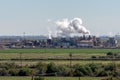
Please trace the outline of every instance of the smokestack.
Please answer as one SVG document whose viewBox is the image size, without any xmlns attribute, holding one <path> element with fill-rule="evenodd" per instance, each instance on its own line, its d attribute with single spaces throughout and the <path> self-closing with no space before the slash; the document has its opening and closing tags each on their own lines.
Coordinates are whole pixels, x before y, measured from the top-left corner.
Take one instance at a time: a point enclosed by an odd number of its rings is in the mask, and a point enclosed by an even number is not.
<svg viewBox="0 0 120 80">
<path fill-rule="evenodd" d="M 90 35 L 90 31 L 85 28 L 82 24 L 82 20 L 79 18 L 75 18 L 71 20 L 66 19 L 60 20 L 56 22 L 57 31 L 57 35 L 66 36 L 70 36 L 70 34 L 75 33 L 82 34 L 83 35 L 87 34 Z"/>
</svg>

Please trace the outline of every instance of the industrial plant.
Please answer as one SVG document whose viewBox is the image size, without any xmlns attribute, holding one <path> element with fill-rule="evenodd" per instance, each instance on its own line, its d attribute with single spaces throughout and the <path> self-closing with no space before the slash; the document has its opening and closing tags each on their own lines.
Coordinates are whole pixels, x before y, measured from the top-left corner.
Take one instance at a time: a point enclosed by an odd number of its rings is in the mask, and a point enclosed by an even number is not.
<svg viewBox="0 0 120 80">
<path fill-rule="evenodd" d="M 37 37 L 33 39 L 26 36 L 25 38 L 21 37 L 11 37 L 13 38 L 6 37 L 4 38 L 0 37 L 0 47 L 1 49 L 10 48 L 118 48 L 120 47 L 119 44 L 118 40 L 116 38 L 112 37 L 108 37 L 102 38 L 103 37 L 89 36 L 91 35 L 87 36 L 84 35 L 80 37 L 52 37 L 51 39 L 47 38 L 47 37 L 43 39 L 43 38 L 38 39 L 38 37 Z"/>
<path fill-rule="evenodd" d="M 12 36 L 6 37 L 0 37 L 0 47 L 1 49 L 10 48 L 118 48 L 120 47 L 119 44 L 119 40 L 114 37 L 97 37 L 93 35 L 91 35 L 89 30 L 85 28 L 82 24 L 82 20 L 79 18 L 75 18 L 71 20 L 66 19 L 60 20 L 55 22 L 56 26 L 56 30 L 55 31 L 51 31 L 54 35 L 53 35 L 50 33 L 48 37 L 42 36 L 43 37 L 37 36 L 13 36 L 11 37 Z M 57 36 L 54 36 L 55 34 Z"/>
</svg>

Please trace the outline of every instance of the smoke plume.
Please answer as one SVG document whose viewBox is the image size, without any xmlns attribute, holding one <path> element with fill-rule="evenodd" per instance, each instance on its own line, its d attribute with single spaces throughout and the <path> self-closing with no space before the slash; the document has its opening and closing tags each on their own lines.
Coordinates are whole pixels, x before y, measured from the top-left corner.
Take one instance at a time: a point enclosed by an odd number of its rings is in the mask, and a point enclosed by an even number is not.
<svg viewBox="0 0 120 80">
<path fill-rule="evenodd" d="M 79 18 L 75 18 L 71 20 L 66 19 L 60 20 L 56 22 L 57 31 L 57 35 L 67 36 L 71 36 L 69 35 L 73 33 L 84 34 L 90 34 L 90 31 L 85 28 L 82 24 L 82 20 Z"/>
</svg>

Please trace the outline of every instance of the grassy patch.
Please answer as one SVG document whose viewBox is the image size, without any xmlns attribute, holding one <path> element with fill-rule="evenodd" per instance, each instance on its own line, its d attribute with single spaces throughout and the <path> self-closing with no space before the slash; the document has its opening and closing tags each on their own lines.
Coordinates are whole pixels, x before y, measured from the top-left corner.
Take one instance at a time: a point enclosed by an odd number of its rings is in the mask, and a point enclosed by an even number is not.
<svg viewBox="0 0 120 80">
<path fill-rule="evenodd" d="M 46 80 L 79 80 L 79 78 L 77 77 L 45 77 Z M 19 76 L 15 77 L 8 77 L 4 76 L 6 77 L 0 77 L 0 80 L 31 80 L 31 77 L 17 77 Z M 101 80 L 103 78 L 91 77 L 81 77 L 80 80 Z"/>
<path fill-rule="evenodd" d="M 69 58 L 69 53 L 22 53 L 22 58 L 25 59 L 30 59 L 35 58 L 33 59 L 38 58 Z M 107 54 L 103 53 L 96 53 L 98 54 L 94 53 L 73 53 L 72 56 L 72 58 L 91 58 L 91 56 L 104 56 Z M 0 59 L 19 59 L 20 58 L 20 54 L 18 53 L 0 53 Z"/>
<path fill-rule="evenodd" d="M 40 62 L 42 62 L 46 64 L 48 64 L 52 62 L 58 65 L 69 65 L 70 63 L 70 61 L 68 60 L 64 61 L 66 60 L 49 60 L 45 61 L 23 61 L 22 64 L 23 66 L 28 65 L 35 65 Z M 77 64 L 85 65 L 86 64 L 95 63 L 102 64 L 106 64 L 106 65 L 110 63 L 113 63 L 113 61 L 100 61 L 102 60 L 95 61 L 97 60 L 89 61 L 84 61 L 78 60 L 80 61 L 76 60 L 74 61 L 72 61 L 72 65 Z M 0 63 L 14 63 L 18 65 L 21 65 L 21 62 L 19 61 L 0 61 Z M 114 61 L 114 63 L 119 64 L 120 64 L 120 61 Z"/>
<path fill-rule="evenodd" d="M 120 49 L 7 49 L 5 50 L 0 50 L 0 53 L 70 53 L 68 52 L 77 53 L 101 53 L 114 52 L 112 53 L 120 52 Z"/>
<path fill-rule="evenodd" d="M 13 77 L 9 76 L 11 77 L 3 76 L 5 77 L 0 77 L 0 80 L 31 80 L 31 77 L 19 77 L 17 76 Z"/>
</svg>

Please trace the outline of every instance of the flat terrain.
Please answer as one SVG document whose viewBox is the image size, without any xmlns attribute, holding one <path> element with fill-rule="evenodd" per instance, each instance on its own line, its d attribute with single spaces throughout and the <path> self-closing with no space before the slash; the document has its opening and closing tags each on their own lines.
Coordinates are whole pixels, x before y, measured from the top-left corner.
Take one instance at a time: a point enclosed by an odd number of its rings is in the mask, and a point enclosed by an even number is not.
<svg viewBox="0 0 120 80">
<path fill-rule="evenodd" d="M 114 52 L 112 53 L 120 52 L 120 49 L 47 49 L 43 48 L 45 49 L 8 49 L 0 50 L 0 53 L 71 53 L 69 52 L 74 53 L 101 53 Z"/>
<path fill-rule="evenodd" d="M 52 62 L 58 65 L 62 65 L 61 64 L 65 65 L 69 65 L 70 63 L 70 62 L 68 59 L 67 61 L 61 60 L 44 60 L 46 61 L 42 60 L 43 61 L 36 60 L 38 61 L 22 61 L 22 64 L 23 66 L 28 65 L 35 65 L 40 62 L 42 62 L 47 64 Z M 96 61 L 95 60 L 91 61 L 86 61 L 74 60 L 76 61 L 72 61 L 72 65 L 76 64 L 80 64 L 83 65 L 93 63 L 104 64 L 108 65 L 106 64 L 113 63 L 120 64 L 120 61 L 104 61 L 100 60 Z M 14 63 L 18 65 L 21 65 L 21 61 L 0 61 L 0 63 Z"/>
<path fill-rule="evenodd" d="M 46 80 L 79 80 L 79 78 L 77 77 L 45 77 Z M 0 80 L 31 80 L 31 77 L 0 77 Z M 90 77 L 81 77 L 80 80 L 101 80 L 103 78 Z"/>
<path fill-rule="evenodd" d="M 108 52 L 119 53 L 120 51 L 120 49 L 7 49 L 3 50 L 0 50 L 0 59 L 7 59 L 5 60 L 0 60 L 0 63 L 14 63 L 20 65 L 21 61 L 19 60 L 10 60 L 13 59 L 20 59 L 21 56 L 21 59 L 49 59 L 54 58 L 58 59 L 59 58 L 64 59 L 68 58 L 69 60 L 69 53 L 72 53 L 72 58 L 76 58 L 87 59 L 91 58 L 93 56 L 99 57 L 100 56 L 106 56 L 107 51 Z M 22 66 L 29 65 L 33 65 L 38 63 L 41 62 L 48 64 L 48 63 L 53 62 L 56 64 L 62 64 L 69 65 L 70 63 L 70 61 L 68 60 L 22 60 Z M 78 63 L 84 65 L 84 64 L 93 63 L 106 64 L 113 63 L 120 64 L 120 61 L 116 61 L 108 60 L 110 61 L 100 60 L 92 60 L 88 61 L 82 60 L 72 60 L 72 64 L 76 64 Z M 6 77 L 0 77 L 0 80 L 31 80 L 31 77 L 30 76 L 26 77 L 20 77 L 16 76 L 14 77 L 10 77 L 4 76 Z M 77 77 L 45 77 L 46 80 L 79 80 L 79 78 Z M 100 80 L 103 78 L 91 77 L 84 77 L 80 78 L 80 80 Z"/>
<path fill-rule="evenodd" d="M 59 59 L 57 58 L 62 59 L 60 58 L 64 59 L 69 58 L 69 53 L 22 53 L 22 56 L 20 53 L 0 53 L 0 59 L 19 59 L 20 58 L 20 54 L 23 60 L 24 59 L 45 59 L 56 58 Z M 103 53 L 72 53 L 72 58 L 81 58 L 82 59 L 87 58 L 91 58 L 91 56 L 97 56 L 95 57 L 100 56 L 104 56 L 107 54 Z"/>
<path fill-rule="evenodd" d="M 120 51 L 120 49 L 6 49 L 4 50 L 0 50 L 0 59 L 19 59 L 20 57 L 20 53 L 22 53 L 22 55 L 21 55 L 23 59 L 29 59 L 33 58 L 33 59 L 37 58 L 41 59 L 39 58 L 43 59 L 42 58 L 44 59 L 45 58 L 58 58 L 56 59 L 61 58 L 69 58 L 69 53 L 72 53 L 72 58 L 91 58 L 91 56 L 95 56 L 97 57 L 101 56 L 105 56 L 107 52 L 119 53 Z"/>
<path fill-rule="evenodd" d="M 22 63 L 22 65 L 32 65 L 37 63 L 41 61 L 47 64 L 48 63 L 53 62 L 57 64 L 69 64 L 69 60 L 64 60 L 66 61 L 62 60 L 37 60 L 33 61 L 32 59 L 65 59 L 69 59 L 69 54 L 71 51 L 72 55 L 72 58 L 75 59 L 88 59 L 92 57 L 93 56 L 99 57 L 100 56 L 106 56 L 106 53 L 109 52 L 117 53 L 120 52 L 120 49 L 7 49 L 3 50 L 0 50 L 0 59 L 7 59 L 5 60 L 0 60 L 0 63 L 13 63 L 20 64 L 21 61 L 17 60 L 10 61 L 12 60 L 10 59 L 20 59 L 21 56 L 21 59 L 31 59 L 26 61 L 23 60 Z M 107 64 L 112 62 L 111 60 L 107 61 L 103 60 L 102 61 L 100 60 L 96 60 L 98 61 L 94 60 L 90 61 L 79 60 L 76 60 L 72 61 L 72 64 L 81 63 L 79 64 L 95 63 Z M 120 62 L 120 61 L 115 61 L 115 63 L 119 64 Z M 21 53 L 23 54 L 20 54 Z M 8 59 L 10 60 L 7 60 Z"/>
</svg>

